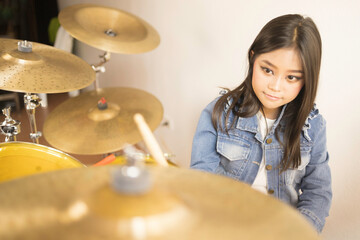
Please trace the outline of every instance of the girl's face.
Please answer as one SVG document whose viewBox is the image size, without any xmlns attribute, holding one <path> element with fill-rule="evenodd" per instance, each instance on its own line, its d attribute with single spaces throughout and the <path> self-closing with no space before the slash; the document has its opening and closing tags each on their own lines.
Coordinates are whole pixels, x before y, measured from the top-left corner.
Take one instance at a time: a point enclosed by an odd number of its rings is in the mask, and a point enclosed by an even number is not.
<svg viewBox="0 0 360 240">
<path fill-rule="evenodd" d="M 259 55 L 255 60 L 253 68 L 252 85 L 255 93 L 257 97 L 262 104 L 264 112 L 267 118 L 276 119 L 280 111 L 280 107 L 290 102 L 296 98 L 304 84 L 302 64 L 298 52 L 293 48 L 283 48 Z"/>
</svg>

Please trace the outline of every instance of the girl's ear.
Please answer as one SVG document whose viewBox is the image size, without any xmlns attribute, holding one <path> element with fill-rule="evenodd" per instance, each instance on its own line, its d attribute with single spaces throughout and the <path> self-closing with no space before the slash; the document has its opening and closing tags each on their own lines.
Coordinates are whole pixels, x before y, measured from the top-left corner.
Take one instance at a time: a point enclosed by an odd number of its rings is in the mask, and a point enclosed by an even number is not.
<svg viewBox="0 0 360 240">
<path fill-rule="evenodd" d="M 252 58 L 254 55 L 254 51 L 252 49 L 250 52 L 250 57 Z"/>
</svg>

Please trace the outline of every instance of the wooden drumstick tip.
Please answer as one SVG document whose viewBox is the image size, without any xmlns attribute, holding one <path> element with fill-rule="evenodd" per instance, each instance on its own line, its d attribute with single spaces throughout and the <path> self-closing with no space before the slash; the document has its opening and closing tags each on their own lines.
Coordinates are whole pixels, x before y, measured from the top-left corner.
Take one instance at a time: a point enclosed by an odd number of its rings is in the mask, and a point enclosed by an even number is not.
<svg viewBox="0 0 360 240">
<path fill-rule="evenodd" d="M 164 166 L 168 166 L 168 164 L 165 158 L 164 159 L 164 155 L 159 146 L 151 130 L 147 124 L 144 118 L 141 114 L 137 113 L 134 116 L 134 120 L 141 134 L 148 149 L 153 157 L 159 165 Z"/>
<path fill-rule="evenodd" d="M 145 122 L 145 120 L 143 116 L 139 113 L 137 113 L 134 115 L 134 119 L 136 123 L 144 121 L 142 122 Z"/>
</svg>

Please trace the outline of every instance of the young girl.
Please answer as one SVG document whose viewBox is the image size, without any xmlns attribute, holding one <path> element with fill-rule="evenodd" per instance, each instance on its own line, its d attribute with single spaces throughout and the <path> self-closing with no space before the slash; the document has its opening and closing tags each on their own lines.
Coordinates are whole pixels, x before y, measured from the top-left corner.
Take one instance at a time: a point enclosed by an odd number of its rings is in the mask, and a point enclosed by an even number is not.
<svg viewBox="0 0 360 240">
<path fill-rule="evenodd" d="M 313 225 L 320 233 L 323 227 L 330 208 L 332 195 L 331 186 L 331 176 L 328 164 L 329 157 L 326 147 L 326 132 L 325 121 L 314 104 L 318 83 L 321 59 L 321 39 L 317 28 L 312 19 L 295 14 L 277 17 L 266 24 L 255 39 L 248 52 L 249 69 L 248 74 L 243 83 L 232 91 L 228 91 L 208 105 L 202 112 L 194 138 L 192 152 L 191 167 L 202 170 L 225 175 L 240 181 L 250 184 L 254 188 L 267 194 L 272 195 L 296 207 Z"/>
</svg>

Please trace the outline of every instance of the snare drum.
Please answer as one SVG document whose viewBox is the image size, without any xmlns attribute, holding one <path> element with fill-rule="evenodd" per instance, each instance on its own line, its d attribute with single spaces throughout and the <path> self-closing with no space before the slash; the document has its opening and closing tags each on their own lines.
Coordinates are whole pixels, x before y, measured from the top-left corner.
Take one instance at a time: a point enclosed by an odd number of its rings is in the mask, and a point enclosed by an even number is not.
<svg viewBox="0 0 360 240">
<path fill-rule="evenodd" d="M 0 144 L 0 183 L 4 181 L 10 180 L 21 177 L 34 174 L 62 169 L 85 167 L 85 165 L 80 162 L 75 158 L 58 150 L 43 145 L 25 142 L 5 142 Z"/>
</svg>

